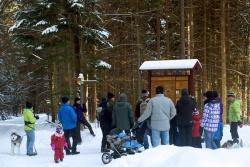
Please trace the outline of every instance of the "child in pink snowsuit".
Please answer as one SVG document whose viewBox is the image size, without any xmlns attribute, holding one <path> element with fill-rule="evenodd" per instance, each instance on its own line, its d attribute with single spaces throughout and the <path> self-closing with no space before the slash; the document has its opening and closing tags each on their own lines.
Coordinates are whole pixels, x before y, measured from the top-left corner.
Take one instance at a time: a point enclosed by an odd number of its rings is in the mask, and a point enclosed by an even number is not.
<svg viewBox="0 0 250 167">
<path fill-rule="evenodd" d="M 67 144 L 64 137 L 64 133 L 61 125 L 58 124 L 56 128 L 56 132 L 51 136 L 51 147 L 54 152 L 54 157 L 55 163 L 57 163 L 60 161 L 58 160 L 63 161 L 64 156 L 64 152 L 63 151 L 65 146 L 66 148 Z"/>
</svg>

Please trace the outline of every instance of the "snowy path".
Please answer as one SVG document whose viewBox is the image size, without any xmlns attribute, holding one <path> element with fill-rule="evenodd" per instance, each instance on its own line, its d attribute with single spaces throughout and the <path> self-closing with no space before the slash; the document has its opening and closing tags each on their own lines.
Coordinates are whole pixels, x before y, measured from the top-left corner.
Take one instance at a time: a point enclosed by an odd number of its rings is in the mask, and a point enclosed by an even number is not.
<svg viewBox="0 0 250 167">
<path fill-rule="evenodd" d="M 20 134 L 24 134 L 23 127 L 23 121 L 21 117 L 6 121 L 0 121 L 0 167 L 27 167 L 27 165 L 34 167 L 51 167 L 60 165 L 62 167 L 98 167 L 103 166 L 101 159 L 100 146 L 102 134 L 99 128 L 93 128 L 96 134 L 96 138 L 91 136 L 86 128 L 82 133 L 83 143 L 77 148 L 82 154 L 65 156 L 64 162 L 57 164 L 54 163 L 53 158 L 53 153 L 50 148 L 50 135 L 54 132 L 54 128 L 44 122 L 46 115 L 42 115 L 40 120 L 38 122 L 36 134 L 36 140 L 35 144 L 38 154 L 37 156 L 29 157 L 25 155 L 26 150 L 25 149 L 26 138 L 25 136 L 21 148 L 21 155 L 10 155 L 10 134 L 13 130 L 17 130 Z M 164 166 L 173 167 L 223 167 L 221 166 L 230 167 L 249 167 L 250 161 L 249 155 L 250 155 L 250 126 L 245 126 L 238 131 L 244 142 L 244 148 L 227 150 L 227 149 L 210 150 L 208 149 L 198 149 L 187 147 L 164 146 L 160 146 L 154 149 L 147 150 L 142 153 L 124 157 L 112 161 L 107 167 L 166 167 Z M 230 139 L 229 127 L 225 126 L 223 141 Z"/>
</svg>

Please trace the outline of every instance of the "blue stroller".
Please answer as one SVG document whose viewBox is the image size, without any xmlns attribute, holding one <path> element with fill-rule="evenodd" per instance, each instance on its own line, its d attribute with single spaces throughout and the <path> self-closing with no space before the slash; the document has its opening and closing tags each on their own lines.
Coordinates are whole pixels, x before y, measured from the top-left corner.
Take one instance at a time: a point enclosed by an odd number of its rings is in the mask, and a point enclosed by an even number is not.
<svg viewBox="0 0 250 167">
<path fill-rule="evenodd" d="M 144 149 L 143 144 L 143 143 L 139 142 L 144 140 L 139 139 L 141 135 L 137 135 L 140 133 L 136 133 L 139 129 L 143 128 L 137 124 L 128 132 L 122 131 L 118 129 L 112 129 L 110 135 L 107 135 L 107 142 L 109 143 L 110 147 L 110 152 L 106 152 L 102 154 L 102 161 L 105 165 L 106 164 L 110 163 L 112 159 L 120 158 L 122 156 L 126 156 L 129 154 L 135 154 L 136 152 L 140 152 Z M 139 141 L 137 140 L 138 138 L 139 140 Z"/>
</svg>

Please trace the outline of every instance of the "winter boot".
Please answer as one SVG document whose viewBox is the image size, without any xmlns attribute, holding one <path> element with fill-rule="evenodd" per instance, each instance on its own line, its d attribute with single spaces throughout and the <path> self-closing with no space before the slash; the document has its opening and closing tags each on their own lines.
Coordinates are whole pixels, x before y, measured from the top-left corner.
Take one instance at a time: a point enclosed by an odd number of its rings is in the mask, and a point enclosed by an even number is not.
<svg viewBox="0 0 250 167">
<path fill-rule="evenodd" d="M 59 161 L 57 160 L 55 160 L 55 163 L 59 163 Z"/>
<path fill-rule="evenodd" d="M 76 151 L 76 147 L 74 150 L 73 148 L 71 154 L 73 155 L 80 154 L 80 152 Z"/>
<path fill-rule="evenodd" d="M 60 158 L 61 163 L 63 160 L 63 158 Z"/>
</svg>

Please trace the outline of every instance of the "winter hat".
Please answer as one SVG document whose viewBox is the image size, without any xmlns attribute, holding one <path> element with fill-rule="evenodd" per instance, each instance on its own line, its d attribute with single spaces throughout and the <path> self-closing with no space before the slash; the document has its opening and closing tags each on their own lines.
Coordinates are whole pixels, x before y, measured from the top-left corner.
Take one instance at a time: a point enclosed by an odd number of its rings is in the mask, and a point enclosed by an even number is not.
<svg viewBox="0 0 250 167">
<path fill-rule="evenodd" d="M 57 124 L 56 127 L 56 133 L 61 134 L 63 133 L 63 129 L 61 125 L 62 124 Z"/>
<path fill-rule="evenodd" d="M 149 92 L 148 91 L 143 89 L 141 93 L 141 96 L 144 97 L 148 97 L 149 96 Z"/>
<path fill-rule="evenodd" d="M 112 93 L 110 92 L 107 93 L 107 98 L 110 99 L 111 99 L 116 96 Z"/>
<path fill-rule="evenodd" d="M 63 102 L 61 103 L 65 103 L 64 104 L 68 102 L 69 100 L 69 98 L 65 96 L 63 97 L 62 97 L 61 101 Z"/>
<path fill-rule="evenodd" d="M 31 109 L 33 107 L 32 103 L 31 103 L 27 101 L 26 100 L 26 105 L 24 106 L 28 109 Z"/>
<path fill-rule="evenodd" d="M 235 97 L 235 93 L 232 91 L 230 91 L 227 93 L 227 97 Z"/>
</svg>

